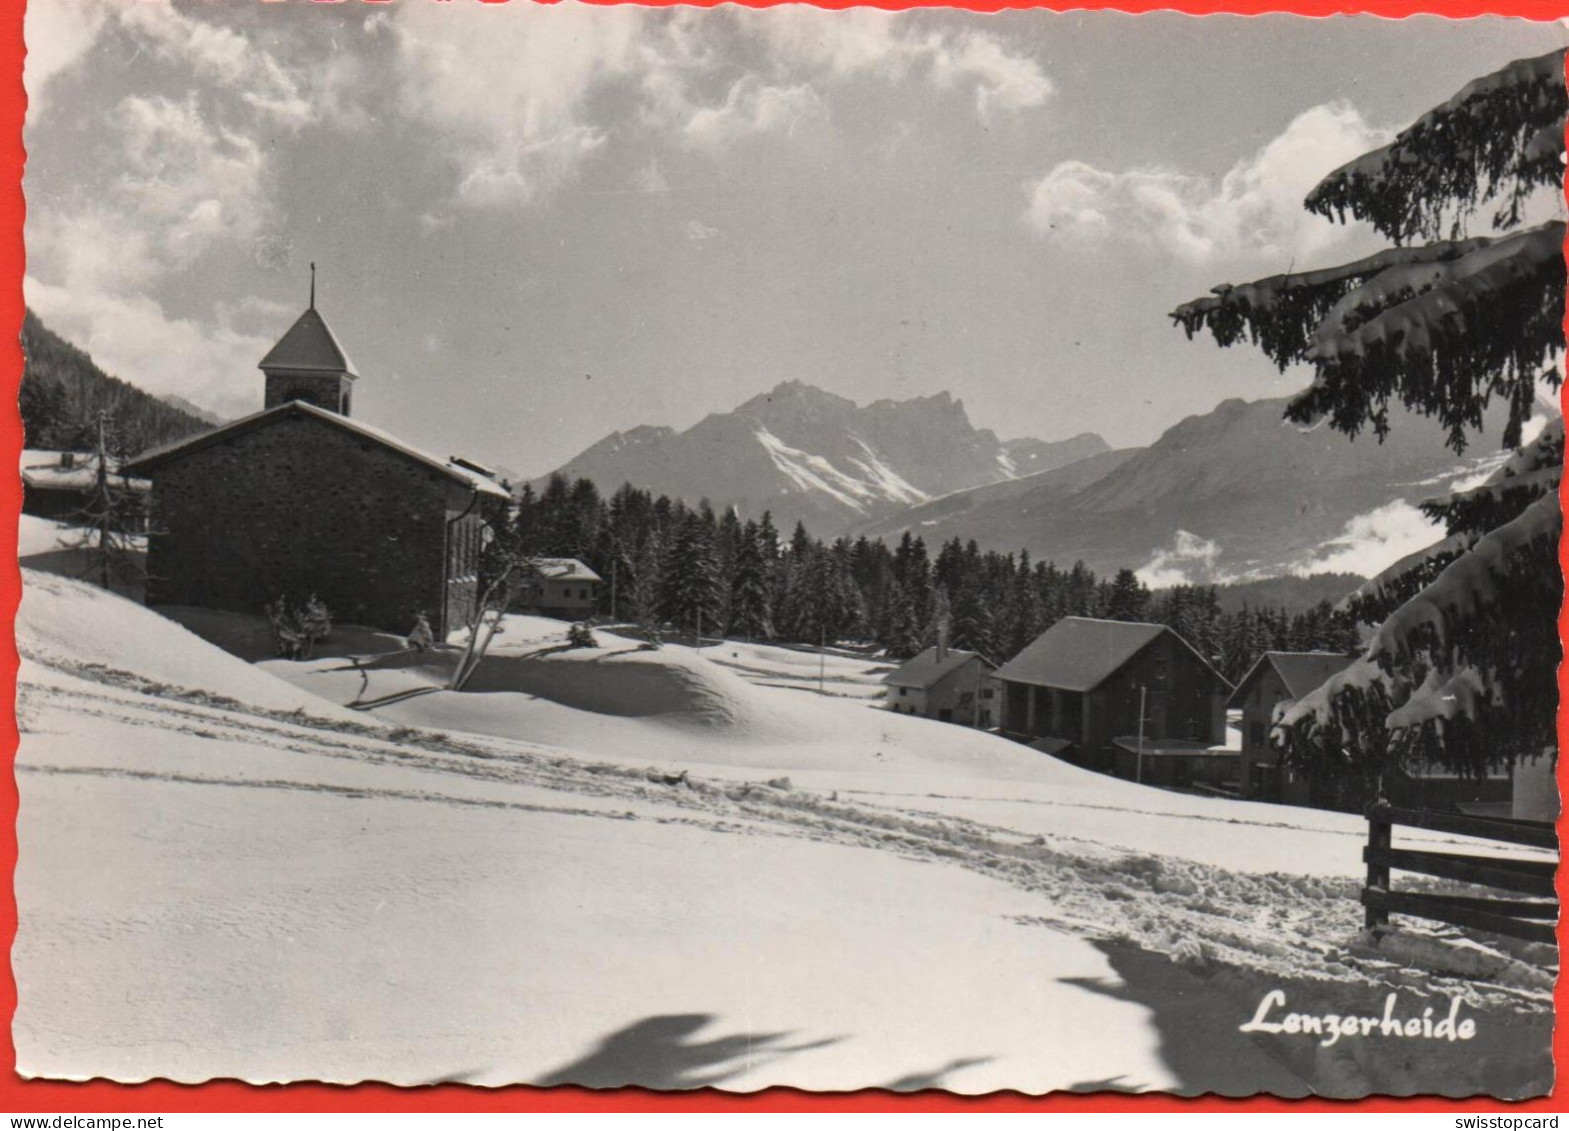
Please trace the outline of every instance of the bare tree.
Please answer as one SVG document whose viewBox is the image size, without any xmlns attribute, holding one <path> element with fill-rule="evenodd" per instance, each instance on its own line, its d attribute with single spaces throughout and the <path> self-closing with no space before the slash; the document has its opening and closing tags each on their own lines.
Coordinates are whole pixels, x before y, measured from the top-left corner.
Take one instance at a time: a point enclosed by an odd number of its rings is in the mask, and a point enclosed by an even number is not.
<svg viewBox="0 0 1569 1131">
<path fill-rule="evenodd" d="M 65 543 L 68 549 L 84 551 L 87 560 L 84 575 L 106 589 L 136 588 L 146 582 L 144 545 L 147 532 L 147 513 L 144 493 L 134 488 L 119 468 L 125 453 L 111 414 L 100 411 L 91 432 L 93 451 L 89 458 L 94 479 L 80 508 L 65 519 L 77 531 L 74 539 Z"/>
<path fill-rule="evenodd" d="M 539 583 L 540 573 L 532 557 L 519 546 L 507 546 L 492 553 L 486 577 L 482 580 L 479 597 L 467 622 L 468 634 L 461 654 L 447 685 L 449 690 L 462 690 L 482 661 L 495 637 L 501 633 L 503 618 L 516 597 Z"/>
</svg>

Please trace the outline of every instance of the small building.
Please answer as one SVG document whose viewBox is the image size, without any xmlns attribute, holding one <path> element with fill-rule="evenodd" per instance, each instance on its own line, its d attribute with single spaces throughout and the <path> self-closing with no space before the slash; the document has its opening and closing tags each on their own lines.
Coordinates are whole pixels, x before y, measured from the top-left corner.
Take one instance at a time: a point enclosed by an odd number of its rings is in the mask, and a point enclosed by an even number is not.
<svg viewBox="0 0 1569 1131">
<path fill-rule="evenodd" d="M 1281 712 L 1354 662 L 1355 658 L 1341 653 L 1268 651 L 1263 654 L 1242 678 L 1227 705 L 1241 711 L 1242 743 L 1240 789 L 1244 798 L 1304 805 L 1313 803 L 1311 782 L 1283 766 L 1280 752 L 1269 740 L 1270 729 Z"/>
<path fill-rule="evenodd" d="M 1240 682 L 1230 704 L 1242 710 L 1244 796 L 1269 802 L 1358 811 L 1371 799 L 1361 778 L 1323 780 L 1292 770 L 1283 764 L 1282 752 L 1270 742 L 1270 731 L 1286 710 L 1352 664 L 1356 658 L 1338 653 L 1265 652 Z M 1539 766 L 1527 761 L 1514 768 L 1493 768 L 1480 778 L 1461 775 L 1436 766 L 1419 764 L 1389 771 L 1381 783 L 1385 797 L 1395 805 L 1484 816 L 1535 819 L 1525 815 L 1549 812 L 1556 800 L 1549 771 L 1546 790 L 1539 787 L 1544 779 Z"/>
<path fill-rule="evenodd" d="M 1139 737 L 1135 735 L 1113 738 L 1113 772 L 1116 776 L 1150 785 L 1237 796 L 1239 754 L 1236 750 L 1183 739 Z"/>
<path fill-rule="evenodd" d="M 996 722 L 996 684 L 992 676 L 996 666 L 977 652 L 934 647 L 925 650 L 884 677 L 882 682 L 888 687 L 887 706 L 896 713 L 910 714 L 989 730 Z"/>
<path fill-rule="evenodd" d="M 578 622 L 591 617 L 597 608 L 601 576 L 576 558 L 534 558 L 531 562 L 537 571 L 537 579 L 514 604 L 519 610 Z"/>
<path fill-rule="evenodd" d="M 421 451 L 348 416 L 356 370 L 313 303 L 259 364 L 265 376 L 264 410 L 137 457 L 125 470 L 151 481 L 152 529 L 149 535 L 147 603 L 257 613 L 280 596 L 300 602 L 315 594 L 337 621 L 406 634 L 422 612 L 439 638 L 468 622 L 478 602 L 478 569 L 487 512 L 508 507 L 510 495 L 486 475 Z"/>
<path fill-rule="evenodd" d="M 1066 616 L 995 673 L 1002 686 L 1002 729 L 1011 736 L 1080 765 L 1112 774 L 1131 767 L 1128 777 L 1138 776 L 1137 753 L 1126 759 L 1127 742 L 1148 751 L 1157 743 L 1192 754 L 1226 742 L 1225 702 L 1232 687 L 1189 643 L 1167 626 Z M 1182 776 L 1173 762 L 1173 778 Z"/>
<path fill-rule="evenodd" d="M 22 513 L 64 522 L 80 521 L 92 505 L 92 497 L 97 489 L 98 461 L 95 453 L 27 449 L 21 453 L 20 470 L 23 487 Z M 128 498 L 141 498 L 141 505 L 126 507 L 120 523 L 126 533 L 141 533 L 145 528 L 145 501 L 151 485 L 146 479 L 124 476 L 111 466 L 110 472 L 115 490 Z"/>
</svg>

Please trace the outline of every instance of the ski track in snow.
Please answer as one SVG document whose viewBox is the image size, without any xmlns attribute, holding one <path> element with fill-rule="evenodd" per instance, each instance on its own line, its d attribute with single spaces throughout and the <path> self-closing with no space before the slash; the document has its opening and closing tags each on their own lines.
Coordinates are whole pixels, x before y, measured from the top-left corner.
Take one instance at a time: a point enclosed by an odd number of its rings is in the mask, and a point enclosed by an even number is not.
<svg viewBox="0 0 1569 1131">
<path fill-rule="evenodd" d="M 1125 940 L 1176 957 L 1198 944 L 1203 961 L 1299 977 L 1360 978 L 1375 986 L 1396 985 L 1464 996 L 1481 1004 L 1544 1009 L 1550 985 L 1510 967 L 1510 977 L 1493 986 L 1400 968 L 1358 943 L 1361 915 L 1354 880 L 1273 873 L 1251 874 L 1050 836 L 1033 836 L 977 821 L 900 805 L 824 798 L 817 793 L 750 782 L 688 778 L 675 786 L 652 781 L 650 770 L 581 761 L 561 752 L 510 741 L 349 723 L 227 702 L 96 665 L 22 672 L 17 713 L 24 734 L 46 733 L 54 713 L 211 739 L 311 757 L 416 770 L 432 779 L 429 790 L 378 789 L 246 774 L 246 767 L 215 764 L 208 773 L 162 772 L 108 764 L 63 765 L 34 762 L 25 743 L 16 769 L 23 774 L 111 777 L 205 788 L 312 791 L 352 797 L 554 813 L 607 820 L 650 819 L 734 835 L 801 838 L 894 853 L 902 858 L 965 867 L 1043 898 L 1037 922 L 1091 938 Z M 464 781 L 545 789 L 591 805 L 464 796 L 454 786 Z M 1183 814 L 1197 823 L 1250 823 L 1281 832 L 1297 826 Z M 633 814 L 627 803 L 678 812 Z M 1172 814 L 1121 808 L 1125 816 Z M 1114 810 L 1120 807 L 1036 801 Z"/>
</svg>

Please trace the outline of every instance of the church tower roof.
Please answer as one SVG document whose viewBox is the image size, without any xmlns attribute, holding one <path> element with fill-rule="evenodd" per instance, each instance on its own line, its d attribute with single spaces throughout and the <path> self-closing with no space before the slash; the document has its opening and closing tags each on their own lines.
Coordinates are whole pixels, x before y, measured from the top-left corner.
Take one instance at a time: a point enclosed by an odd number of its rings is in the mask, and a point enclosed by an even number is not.
<svg viewBox="0 0 1569 1131">
<path fill-rule="evenodd" d="M 359 377 L 355 366 L 320 313 L 312 305 L 296 321 L 259 363 L 260 369 L 343 374 L 353 378 Z"/>
</svg>

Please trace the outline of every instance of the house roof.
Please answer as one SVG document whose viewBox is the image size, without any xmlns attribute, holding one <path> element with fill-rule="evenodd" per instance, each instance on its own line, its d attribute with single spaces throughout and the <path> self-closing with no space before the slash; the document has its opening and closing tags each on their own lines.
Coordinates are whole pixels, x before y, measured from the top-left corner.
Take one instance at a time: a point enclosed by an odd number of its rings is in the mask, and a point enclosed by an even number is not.
<svg viewBox="0 0 1569 1131">
<path fill-rule="evenodd" d="M 1354 657 L 1338 653 L 1269 651 L 1264 653 L 1242 678 L 1228 702 L 1228 706 L 1240 706 L 1252 684 L 1266 672 L 1273 670 L 1279 675 L 1287 690 L 1288 697 L 1294 701 L 1315 690 L 1331 677 L 1344 669 L 1354 662 Z"/>
<path fill-rule="evenodd" d="M 972 659 L 978 659 L 990 669 L 991 664 L 976 652 L 956 649 L 947 649 L 939 660 L 936 646 L 927 649 L 909 660 L 883 678 L 882 682 L 891 686 L 914 688 L 928 688 L 950 673 L 957 670 Z"/>
<path fill-rule="evenodd" d="M 572 558 L 534 558 L 531 562 L 546 580 L 576 582 L 598 582 L 602 580 L 600 575 L 578 559 Z"/>
<path fill-rule="evenodd" d="M 1142 741 L 1142 752 L 1144 756 L 1201 756 L 1234 757 L 1238 751 L 1210 746 L 1202 742 L 1169 738 L 1155 738 L 1146 736 Z M 1123 751 L 1138 754 L 1141 749 L 1140 739 L 1136 736 L 1120 736 L 1112 739 L 1112 744 Z"/>
<path fill-rule="evenodd" d="M 22 451 L 20 462 L 20 474 L 25 485 L 36 490 L 61 490 L 78 491 L 92 489 L 96 484 L 96 456 L 91 453 L 72 453 L 75 457 L 74 467 L 67 468 L 61 465 L 61 452 L 32 449 Z M 147 491 L 151 485 L 144 479 L 122 476 L 110 466 L 115 486 L 134 491 Z"/>
<path fill-rule="evenodd" d="M 1165 625 L 1065 616 L 996 673 L 999 680 L 1078 692 L 1093 690 L 1163 634 L 1169 633 L 1193 654 L 1223 687 L 1231 685 L 1184 639 Z"/>
<path fill-rule="evenodd" d="M 125 464 L 124 470 L 142 475 L 199 450 L 242 434 L 270 426 L 290 416 L 305 416 L 369 439 L 407 458 L 424 465 L 481 493 L 504 499 L 511 498 L 502 487 L 485 476 L 436 457 L 404 443 L 383 430 L 301 401 L 291 401 L 234 421 L 189 438 L 146 452 Z"/>
<path fill-rule="evenodd" d="M 1065 738 L 1053 737 L 1048 736 L 1037 739 L 1027 744 L 1028 748 L 1054 756 L 1058 756 L 1076 745 L 1073 741 Z"/>
<path fill-rule="evenodd" d="M 358 375 L 355 366 L 320 313 L 312 306 L 302 314 L 258 364 L 264 370 L 310 371 L 345 374 L 355 379 Z"/>
</svg>

